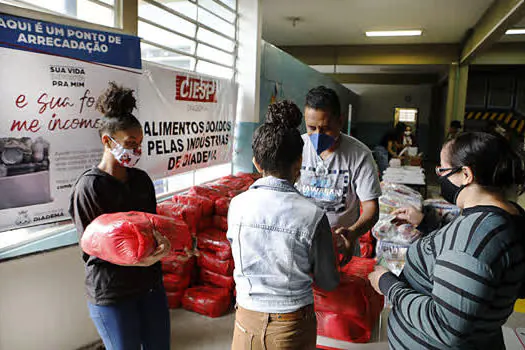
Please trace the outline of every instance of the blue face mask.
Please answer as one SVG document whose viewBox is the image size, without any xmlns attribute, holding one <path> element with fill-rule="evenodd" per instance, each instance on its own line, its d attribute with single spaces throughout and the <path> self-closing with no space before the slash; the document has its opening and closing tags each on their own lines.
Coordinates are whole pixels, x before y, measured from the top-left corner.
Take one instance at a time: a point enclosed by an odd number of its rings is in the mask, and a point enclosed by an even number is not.
<svg viewBox="0 0 525 350">
<path fill-rule="evenodd" d="M 314 148 L 316 151 L 318 155 L 319 155 L 331 147 L 332 147 L 336 140 L 333 137 L 326 134 L 318 133 L 314 133 L 309 136 Z"/>
</svg>

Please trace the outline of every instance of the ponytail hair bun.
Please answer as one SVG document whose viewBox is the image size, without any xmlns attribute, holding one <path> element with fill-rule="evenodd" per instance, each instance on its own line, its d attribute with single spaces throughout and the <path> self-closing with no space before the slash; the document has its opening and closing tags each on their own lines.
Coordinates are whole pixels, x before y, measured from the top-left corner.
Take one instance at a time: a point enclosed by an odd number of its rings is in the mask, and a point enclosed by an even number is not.
<svg viewBox="0 0 525 350">
<path fill-rule="evenodd" d="M 134 90 L 117 85 L 115 82 L 110 82 L 108 87 L 99 97 L 96 104 L 96 110 L 108 118 L 124 118 L 129 116 L 136 107 L 136 100 L 133 94 Z"/>
<path fill-rule="evenodd" d="M 296 129 L 301 125 L 303 116 L 300 110 L 296 104 L 288 100 L 284 100 L 270 105 L 266 114 L 266 124 L 271 124 L 277 127 L 282 127 L 288 129 Z"/>
</svg>

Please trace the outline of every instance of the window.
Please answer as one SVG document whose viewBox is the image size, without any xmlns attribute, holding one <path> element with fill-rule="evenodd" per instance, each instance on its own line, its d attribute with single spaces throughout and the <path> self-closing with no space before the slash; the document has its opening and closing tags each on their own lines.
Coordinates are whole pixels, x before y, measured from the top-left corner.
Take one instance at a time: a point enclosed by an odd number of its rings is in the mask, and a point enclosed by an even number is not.
<svg viewBox="0 0 525 350">
<path fill-rule="evenodd" d="M 237 23 L 236 0 L 139 0 L 138 34 L 142 39 L 142 55 L 143 59 L 170 66 L 229 79 L 234 78 L 237 41 L 236 28 Z"/>
<path fill-rule="evenodd" d="M 117 27 L 118 23 L 115 2 L 117 0 L 29 0 L 0 0 L 1 3 L 22 7 L 58 15 L 63 15 L 88 22 L 110 27 Z"/>
<path fill-rule="evenodd" d="M 413 108 L 396 108 L 395 111 L 395 115 L 396 123 L 398 122 L 411 123 L 416 123 L 418 110 Z"/>
</svg>

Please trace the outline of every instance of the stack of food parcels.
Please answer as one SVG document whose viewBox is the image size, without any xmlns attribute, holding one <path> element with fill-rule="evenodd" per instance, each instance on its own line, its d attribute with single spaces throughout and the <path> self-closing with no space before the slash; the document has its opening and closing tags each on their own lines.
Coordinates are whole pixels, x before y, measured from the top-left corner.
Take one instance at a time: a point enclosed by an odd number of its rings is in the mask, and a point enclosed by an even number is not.
<svg viewBox="0 0 525 350">
<path fill-rule="evenodd" d="M 227 215 L 231 198 L 249 188 L 259 176 L 252 174 L 239 174 L 227 176 L 213 183 L 192 187 L 187 193 L 173 196 L 172 199 L 158 204 L 157 209 L 158 215 L 136 212 L 106 214 L 99 217 L 90 224 L 83 235 L 81 245 L 83 250 L 88 254 L 116 264 L 127 265 L 136 264 L 154 252 L 157 245 L 154 233 L 155 230 L 170 240 L 171 248 L 169 255 L 162 259 L 163 278 L 170 308 L 181 307 L 212 317 L 223 316 L 231 307 L 234 287 L 233 272 L 234 265 L 229 242 L 226 238 L 227 224 Z"/>
<path fill-rule="evenodd" d="M 370 259 L 358 257 L 353 257 L 351 261 L 340 270 L 340 284 L 334 291 L 326 292 L 314 287 L 314 300 L 318 326 L 316 334 L 339 340 L 357 343 L 365 343 L 370 341 L 372 332 L 377 323 L 384 304 L 384 298 L 373 289 L 368 279 L 368 274 L 372 272 L 376 263 L 374 259 Z"/>
<path fill-rule="evenodd" d="M 423 210 L 423 199 L 420 193 L 404 185 L 384 182 L 381 185 L 383 195 L 379 198 L 380 216 L 379 220 L 372 230 L 372 233 L 377 240 L 376 251 L 376 258 L 398 276 L 404 267 L 406 252 L 411 243 L 421 236 L 421 232 L 411 225 L 407 224 L 398 225 L 394 221 L 395 217 L 390 214 L 395 210 L 403 207 L 412 206 L 421 211 Z"/>
</svg>

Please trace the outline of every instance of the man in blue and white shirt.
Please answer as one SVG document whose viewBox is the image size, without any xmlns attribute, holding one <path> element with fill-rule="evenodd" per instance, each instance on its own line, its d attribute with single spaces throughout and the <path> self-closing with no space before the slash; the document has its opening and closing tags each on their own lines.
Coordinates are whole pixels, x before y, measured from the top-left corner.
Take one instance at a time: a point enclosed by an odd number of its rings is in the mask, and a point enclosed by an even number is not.
<svg viewBox="0 0 525 350">
<path fill-rule="evenodd" d="M 302 135 L 304 142 L 301 176 L 295 186 L 305 197 L 309 198 L 325 210 L 332 228 L 336 228 L 336 232 L 343 234 L 355 244 L 354 255 L 359 255 L 359 249 L 358 238 L 370 230 L 378 220 L 379 212 L 378 199 L 381 194 L 378 171 L 371 152 L 364 144 L 352 137 L 341 133 L 343 119 L 340 110 L 339 98 L 334 90 L 321 86 L 310 90 L 306 98 L 306 104 L 304 114 L 306 124 L 307 134 Z M 360 216 L 360 205 L 363 209 Z"/>
</svg>

